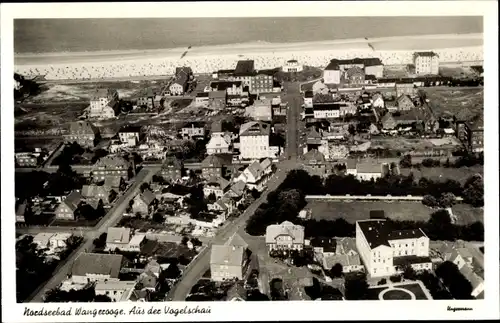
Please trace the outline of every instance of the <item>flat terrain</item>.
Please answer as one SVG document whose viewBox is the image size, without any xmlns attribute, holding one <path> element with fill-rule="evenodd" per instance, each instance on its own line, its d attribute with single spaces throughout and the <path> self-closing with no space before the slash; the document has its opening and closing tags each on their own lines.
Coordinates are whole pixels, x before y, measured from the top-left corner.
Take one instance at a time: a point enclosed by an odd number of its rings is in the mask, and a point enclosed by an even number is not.
<svg viewBox="0 0 500 323">
<path fill-rule="evenodd" d="M 306 208 L 312 210 L 312 218 L 319 220 L 323 219 L 328 220 L 334 220 L 339 218 L 343 218 L 350 223 L 354 223 L 359 220 L 369 219 L 369 210 L 384 210 L 386 217 L 398 220 L 427 221 L 434 210 L 426 206 L 419 202 L 383 201 L 355 201 L 351 202 L 341 201 L 312 201 L 307 204 Z M 466 204 L 459 204 L 452 207 L 453 212 L 458 216 L 458 224 L 466 224 L 483 220 L 483 210 L 480 208 L 474 208 Z"/>
<path fill-rule="evenodd" d="M 437 117 L 447 114 L 455 116 L 459 119 L 472 120 L 484 114 L 484 91 L 482 87 L 472 88 L 437 87 L 432 87 L 430 88 L 426 88 L 425 91 L 432 107 L 433 111 Z"/>
<path fill-rule="evenodd" d="M 389 289 L 383 296 L 384 300 L 411 300 L 410 294 L 404 291 L 409 291 L 415 295 L 416 300 L 428 300 L 427 296 L 418 283 L 409 283 L 411 284 L 399 285 L 395 286 L 396 289 Z M 387 286 L 371 288 L 368 291 L 367 300 L 379 300 L 380 293 L 388 289 Z"/>
<path fill-rule="evenodd" d="M 419 170 L 415 168 L 401 168 L 401 174 L 405 176 L 410 175 L 408 174 L 413 173 L 415 180 L 419 180 L 422 177 L 437 181 L 442 181 L 450 179 L 456 180 L 462 184 L 471 176 L 475 174 L 479 174 L 483 175 L 484 169 L 483 165 L 478 165 L 470 167 L 452 168 L 438 167 L 434 167 L 430 168 L 422 167 Z"/>
</svg>

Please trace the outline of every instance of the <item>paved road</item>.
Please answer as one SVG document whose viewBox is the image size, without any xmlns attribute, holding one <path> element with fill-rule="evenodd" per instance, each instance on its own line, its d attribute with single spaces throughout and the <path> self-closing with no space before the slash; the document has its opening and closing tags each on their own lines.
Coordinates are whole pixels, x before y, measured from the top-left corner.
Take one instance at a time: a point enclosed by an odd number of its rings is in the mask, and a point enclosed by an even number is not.
<svg viewBox="0 0 500 323">
<path fill-rule="evenodd" d="M 57 287 L 67 276 L 72 264 L 79 254 L 92 249 L 94 239 L 104 232 L 107 232 L 108 227 L 115 225 L 119 220 L 121 216 L 125 211 L 131 199 L 133 199 L 138 192 L 142 183 L 150 181 L 155 173 L 145 169 L 142 169 L 137 175 L 134 182 L 125 193 L 117 200 L 115 204 L 101 220 L 92 231 L 86 232 L 84 241 L 80 247 L 75 250 L 54 272 L 52 278 L 44 284 L 39 287 L 30 297 L 30 302 L 43 302 L 43 297 L 47 291 Z M 71 230 L 69 226 L 67 230 Z"/>
<path fill-rule="evenodd" d="M 266 201 L 268 193 L 276 189 L 282 182 L 285 178 L 289 169 L 290 171 L 295 164 L 291 161 L 284 161 L 277 165 L 278 167 L 277 173 L 268 181 L 267 188 L 260 197 L 249 206 L 242 215 L 231 222 L 225 227 L 223 227 L 209 244 L 185 270 L 181 279 L 172 289 L 167 296 L 167 300 L 178 301 L 184 301 L 192 288 L 209 268 L 211 244 L 223 244 L 236 232 L 243 228 L 249 218 L 262 203 Z"/>
<path fill-rule="evenodd" d="M 287 116 L 286 153 L 286 158 L 296 158 L 299 154 L 299 136 L 298 134 L 300 126 L 299 122 L 301 109 L 303 101 L 302 96 L 300 93 L 300 87 L 299 83 L 294 83 L 286 82 L 284 85 L 285 93 L 282 100 L 288 104 Z"/>
</svg>

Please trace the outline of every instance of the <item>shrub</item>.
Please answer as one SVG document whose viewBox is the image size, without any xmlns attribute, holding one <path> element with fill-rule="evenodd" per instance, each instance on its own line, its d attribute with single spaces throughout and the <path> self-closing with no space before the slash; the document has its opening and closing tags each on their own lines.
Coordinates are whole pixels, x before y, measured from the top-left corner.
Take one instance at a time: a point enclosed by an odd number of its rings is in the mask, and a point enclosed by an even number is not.
<svg viewBox="0 0 500 323">
<path fill-rule="evenodd" d="M 394 283 L 401 282 L 402 278 L 402 276 L 400 275 L 394 275 L 389 277 L 390 281 Z"/>
<path fill-rule="evenodd" d="M 430 195 L 425 195 L 422 200 L 422 204 L 427 206 L 430 207 L 436 207 L 439 205 L 438 201 L 434 196 Z"/>
<path fill-rule="evenodd" d="M 383 285 L 387 284 L 387 280 L 384 278 L 383 278 L 376 284 L 379 285 Z"/>
</svg>

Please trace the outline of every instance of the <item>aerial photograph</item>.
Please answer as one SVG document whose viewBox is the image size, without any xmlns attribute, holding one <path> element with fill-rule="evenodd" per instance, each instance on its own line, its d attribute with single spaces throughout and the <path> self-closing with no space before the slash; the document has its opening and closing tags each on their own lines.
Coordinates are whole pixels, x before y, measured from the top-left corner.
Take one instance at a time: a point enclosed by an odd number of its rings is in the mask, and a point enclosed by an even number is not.
<svg viewBox="0 0 500 323">
<path fill-rule="evenodd" d="M 484 265 L 483 100 L 483 17 L 469 16 L 348 17 L 156 18 L 14 19 L 14 110 L 16 303 L 223 301 L 477 300 L 485 297 Z"/>
</svg>

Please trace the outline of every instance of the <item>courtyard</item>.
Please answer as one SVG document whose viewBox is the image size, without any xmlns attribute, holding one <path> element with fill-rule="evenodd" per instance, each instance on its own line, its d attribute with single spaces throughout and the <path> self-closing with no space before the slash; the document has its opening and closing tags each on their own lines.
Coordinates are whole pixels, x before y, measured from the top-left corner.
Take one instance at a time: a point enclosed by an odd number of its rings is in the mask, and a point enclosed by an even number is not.
<svg viewBox="0 0 500 323">
<path fill-rule="evenodd" d="M 369 289 L 367 295 L 367 300 L 431 300 L 432 297 L 420 281 L 415 282 L 406 282 L 374 287 Z"/>
</svg>

